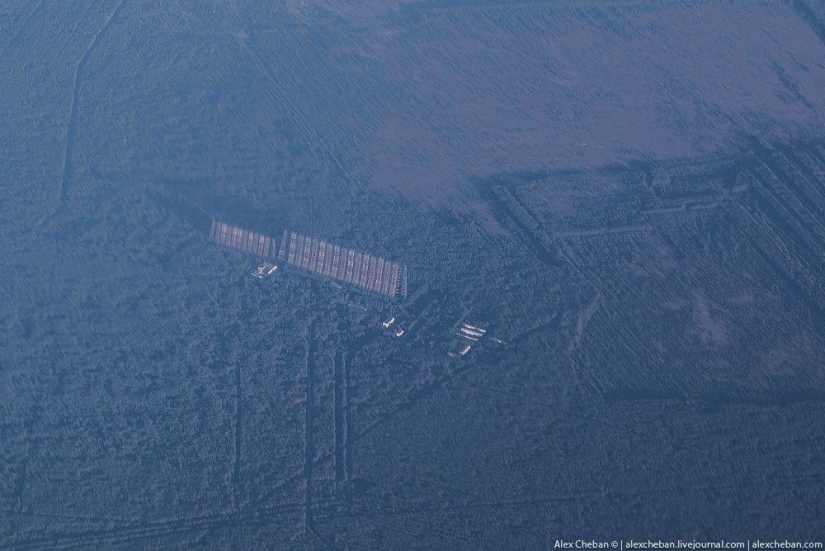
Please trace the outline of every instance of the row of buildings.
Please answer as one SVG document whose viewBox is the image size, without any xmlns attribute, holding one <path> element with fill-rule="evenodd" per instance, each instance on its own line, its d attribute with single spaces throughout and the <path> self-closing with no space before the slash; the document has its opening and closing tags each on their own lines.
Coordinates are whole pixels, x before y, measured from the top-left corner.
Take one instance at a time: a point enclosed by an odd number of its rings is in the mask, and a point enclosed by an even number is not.
<svg viewBox="0 0 825 551">
<path fill-rule="evenodd" d="M 266 258 L 273 256 L 278 249 L 278 259 L 292 266 L 320 276 L 347 283 L 368 291 L 390 297 L 406 296 L 407 288 L 407 268 L 403 264 L 351 249 L 319 239 L 292 232 L 284 231 L 279 247 L 276 247 L 276 239 L 271 237 L 221 222 L 213 221 L 209 234 L 209 239 L 225 246 Z"/>
</svg>

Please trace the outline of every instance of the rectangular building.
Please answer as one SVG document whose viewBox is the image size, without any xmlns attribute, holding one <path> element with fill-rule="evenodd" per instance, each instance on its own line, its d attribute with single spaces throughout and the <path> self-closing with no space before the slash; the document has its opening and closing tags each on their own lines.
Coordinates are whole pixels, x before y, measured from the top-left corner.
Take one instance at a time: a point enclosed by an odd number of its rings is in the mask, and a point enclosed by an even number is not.
<svg viewBox="0 0 825 551">
<path fill-rule="evenodd" d="M 284 232 L 284 239 L 289 241 L 280 243 L 280 251 L 286 251 L 287 264 L 321 276 L 351 284 L 368 291 L 388 296 L 397 296 L 399 289 L 399 274 L 406 273 L 406 268 L 398 263 L 343 247 L 321 240 L 302 235 L 295 232 Z"/>
<path fill-rule="evenodd" d="M 273 238 L 265 235 L 217 221 L 213 221 L 210 228 L 209 235 L 209 239 L 221 245 L 248 253 L 263 257 L 268 257 L 274 253 L 275 246 Z"/>
</svg>

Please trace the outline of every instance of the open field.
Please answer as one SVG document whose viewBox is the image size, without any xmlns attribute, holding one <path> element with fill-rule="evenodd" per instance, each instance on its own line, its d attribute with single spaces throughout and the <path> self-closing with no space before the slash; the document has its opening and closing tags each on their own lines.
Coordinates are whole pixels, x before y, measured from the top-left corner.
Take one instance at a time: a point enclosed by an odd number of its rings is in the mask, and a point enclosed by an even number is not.
<svg viewBox="0 0 825 551">
<path fill-rule="evenodd" d="M 140 2 L 112 0 L 90 4 L 41 0 L 0 7 L 0 57 L 5 77 L 0 107 L 0 548 L 154 547 L 543 549 L 559 538 L 822 539 L 825 496 L 825 282 L 825 11 L 818 2 L 489 1 L 409 2 Z M 249 276 L 260 255 L 280 266 L 266 279 Z"/>
</svg>

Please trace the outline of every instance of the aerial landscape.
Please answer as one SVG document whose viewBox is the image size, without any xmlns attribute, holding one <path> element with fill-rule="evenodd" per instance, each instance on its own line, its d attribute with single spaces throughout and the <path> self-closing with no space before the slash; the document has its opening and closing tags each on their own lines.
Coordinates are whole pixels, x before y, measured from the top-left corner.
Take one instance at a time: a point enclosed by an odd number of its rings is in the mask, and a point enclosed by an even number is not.
<svg viewBox="0 0 825 551">
<path fill-rule="evenodd" d="M 0 118 L 0 549 L 556 549 L 560 542 L 735 542 L 780 541 L 821 549 L 825 533 L 825 2 L 817 0 L 105 0 L 30 0 L 0 4 Z"/>
</svg>

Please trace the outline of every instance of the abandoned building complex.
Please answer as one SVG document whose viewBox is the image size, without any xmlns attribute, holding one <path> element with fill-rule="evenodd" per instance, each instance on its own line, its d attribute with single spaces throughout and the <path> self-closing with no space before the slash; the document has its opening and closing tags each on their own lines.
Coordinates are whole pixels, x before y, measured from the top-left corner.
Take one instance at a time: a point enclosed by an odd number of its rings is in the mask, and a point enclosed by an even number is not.
<svg viewBox="0 0 825 551">
<path fill-rule="evenodd" d="M 405 265 L 379 257 L 351 249 L 319 239 L 284 230 L 280 245 L 276 248 L 276 239 L 219 221 L 213 221 L 209 233 L 209 239 L 219 244 L 267 259 L 275 255 L 278 249 L 278 260 L 285 261 L 289 265 L 314 274 L 353 285 L 367 291 L 390 297 L 406 296 L 407 288 L 407 269 Z"/>
</svg>

